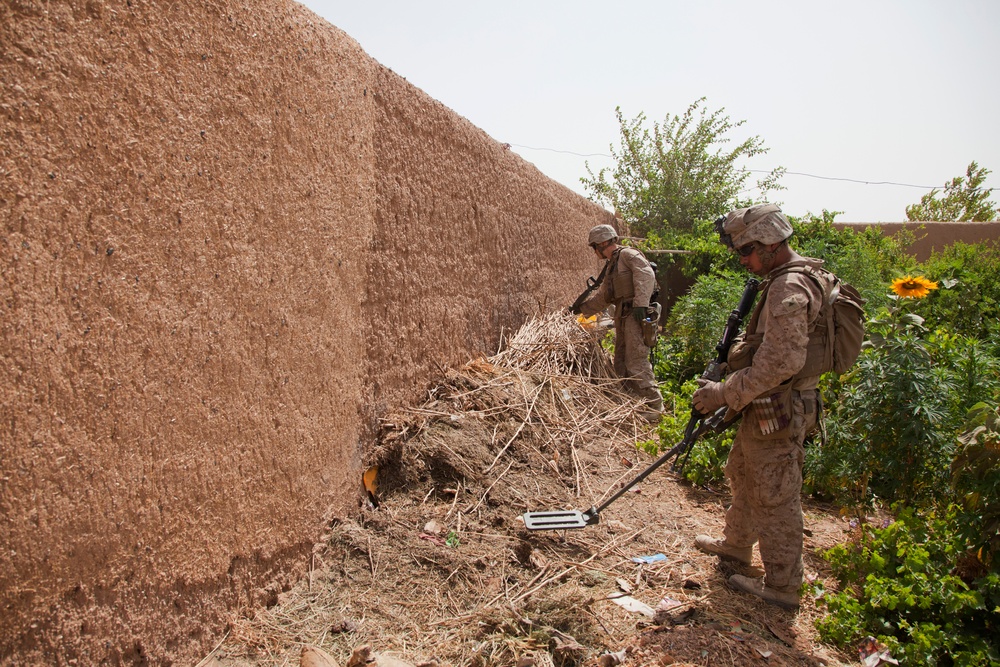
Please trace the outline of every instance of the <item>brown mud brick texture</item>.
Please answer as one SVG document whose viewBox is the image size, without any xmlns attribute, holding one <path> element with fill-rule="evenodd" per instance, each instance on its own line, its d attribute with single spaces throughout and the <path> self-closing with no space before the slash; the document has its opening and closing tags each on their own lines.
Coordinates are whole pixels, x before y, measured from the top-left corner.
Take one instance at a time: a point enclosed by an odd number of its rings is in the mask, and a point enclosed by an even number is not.
<svg viewBox="0 0 1000 667">
<path fill-rule="evenodd" d="M 372 60 L 351 38 L 292 1 L 11 1 L 0 4 L 0 540 L 0 662 L 14 664 L 185 664 L 207 652 L 238 613 L 273 601 L 307 569 L 312 546 L 331 517 L 349 517 L 358 511 L 362 462 L 387 407 L 415 401 L 436 369 L 497 351 L 500 341 L 532 313 L 569 303 L 597 263 L 582 241 L 589 226 L 609 221 L 607 212 L 552 181 L 457 114 Z"/>
</svg>

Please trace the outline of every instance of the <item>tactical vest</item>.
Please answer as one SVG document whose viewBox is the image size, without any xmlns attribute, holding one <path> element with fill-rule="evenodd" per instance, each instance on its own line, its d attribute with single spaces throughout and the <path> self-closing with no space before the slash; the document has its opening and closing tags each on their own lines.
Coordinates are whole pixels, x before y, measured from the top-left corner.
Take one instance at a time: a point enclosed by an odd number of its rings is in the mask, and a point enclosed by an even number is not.
<svg viewBox="0 0 1000 667">
<path fill-rule="evenodd" d="M 828 335 L 828 318 L 824 316 L 826 310 L 832 306 L 827 302 L 836 294 L 831 294 L 837 278 L 832 273 L 821 268 L 797 261 L 783 265 L 776 273 L 768 277 L 759 288 L 760 296 L 744 333 L 733 345 L 726 361 L 730 371 L 739 370 L 750 366 L 755 352 L 762 344 L 763 334 L 757 332 L 760 317 L 766 302 L 767 292 L 774 279 L 784 274 L 793 272 L 806 274 L 816 282 L 825 297 L 813 328 L 809 333 L 806 358 L 803 368 L 788 380 L 793 381 L 822 375 L 828 356 L 828 350 L 832 336 Z"/>
<path fill-rule="evenodd" d="M 813 389 L 799 391 L 797 385 L 799 380 L 816 377 L 824 372 L 823 366 L 827 357 L 827 347 L 831 338 L 827 333 L 829 319 L 826 314 L 837 294 L 835 290 L 837 283 L 836 276 L 828 271 L 802 262 L 792 262 L 781 267 L 760 286 L 760 296 L 744 334 L 731 348 L 727 360 L 730 372 L 750 366 L 755 352 L 762 343 L 764 335 L 757 332 L 760 317 L 763 310 L 770 285 L 776 277 L 793 272 L 806 274 L 819 286 L 824 300 L 808 338 L 806 360 L 801 370 L 775 387 L 759 394 L 744 410 L 745 419 L 754 436 L 769 439 L 788 437 L 793 426 L 795 396 L 801 397 L 806 414 L 819 410 L 818 393 Z M 813 423 L 814 428 L 818 420 L 818 413 Z"/>
<path fill-rule="evenodd" d="M 612 257 L 609 261 L 609 273 L 611 280 L 609 288 L 609 301 L 617 304 L 623 301 L 629 300 L 634 297 L 634 281 L 631 271 L 618 272 L 617 267 L 621 253 L 627 249 L 626 247 L 619 247 L 614 253 Z"/>
</svg>

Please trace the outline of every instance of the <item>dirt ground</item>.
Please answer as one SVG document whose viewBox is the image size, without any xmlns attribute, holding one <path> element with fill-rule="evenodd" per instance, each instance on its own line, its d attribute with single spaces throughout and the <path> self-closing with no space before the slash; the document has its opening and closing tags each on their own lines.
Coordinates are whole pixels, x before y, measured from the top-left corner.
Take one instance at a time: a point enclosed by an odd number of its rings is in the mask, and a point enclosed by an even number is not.
<svg viewBox="0 0 1000 667">
<path fill-rule="evenodd" d="M 360 645 L 414 665 L 840 665 L 857 661 L 819 642 L 812 623 L 824 608 L 807 593 L 798 612 L 785 611 L 729 589 L 725 581 L 736 569 L 693 548 L 697 533 L 720 534 L 728 496 L 725 490 L 693 488 L 663 466 L 602 512 L 598 525 L 567 531 L 526 531 L 521 516 L 526 510 L 585 509 L 599 504 L 655 460 L 635 445 L 652 436 L 652 427 L 637 417 L 638 404 L 620 389 L 593 332 L 585 332 L 569 317 L 555 315 L 530 322 L 498 356 L 446 372 L 429 388 L 426 402 L 388 417 L 370 463 L 377 468 L 373 493 L 360 517 L 333 521 L 314 553 L 308 576 L 251 617 L 234 620 L 225 638 L 200 664 L 236 666 L 299 665 L 303 646 L 319 646 L 343 665 Z M 806 503 L 806 577 L 832 590 L 836 585 L 819 553 L 846 539 L 848 526 L 831 506 Z M 760 575 L 757 554 L 754 567 L 742 569 Z"/>
</svg>

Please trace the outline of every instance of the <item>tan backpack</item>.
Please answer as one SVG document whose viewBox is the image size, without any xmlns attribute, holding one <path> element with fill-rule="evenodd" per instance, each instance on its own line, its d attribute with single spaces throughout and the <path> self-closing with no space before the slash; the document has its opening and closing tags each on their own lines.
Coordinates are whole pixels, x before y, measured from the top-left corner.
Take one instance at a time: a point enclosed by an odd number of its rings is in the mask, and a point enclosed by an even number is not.
<svg viewBox="0 0 1000 667">
<path fill-rule="evenodd" d="M 809 276 L 823 291 L 825 300 L 814 330 L 810 333 L 806 363 L 802 370 L 796 374 L 796 378 L 817 376 L 830 371 L 842 374 L 851 369 L 859 356 L 864 339 L 865 312 L 863 308 L 865 301 L 854 287 L 842 281 L 829 271 L 803 262 L 793 262 L 784 266 L 771 278 L 788 273 L 795 272 Z M 772 281 L 768 280 L 762 287 L 758 304 L 747 328 L 747 340 L 755 332 L 765 295 Z"/>
</svg>

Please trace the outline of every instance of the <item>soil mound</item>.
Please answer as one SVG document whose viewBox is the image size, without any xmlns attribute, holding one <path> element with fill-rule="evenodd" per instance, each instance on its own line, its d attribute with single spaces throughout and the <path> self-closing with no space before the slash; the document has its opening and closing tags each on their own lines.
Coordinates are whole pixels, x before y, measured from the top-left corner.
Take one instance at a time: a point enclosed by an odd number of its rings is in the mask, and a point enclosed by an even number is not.
<svg viewBox="0 0 1000 667">
<path fill-rule="evenodd" d="M 224 641 L 202 662 L 229 665 L 298 664 L 304 648 L 316 646 L 347 664 L 360 646 L 417 665 L 762 665 L 837 665 L 844 657 L 816 643 L 812 622 L 820 610 L 807 598 L 798 613 L 783 611 L 728 589 L 724 581 L 735 570 L 694 549 L 693 536 L 721 530 L 727 495 L 683 484 L 663 467 L 603 512 L 597 525 L 570 531 L 527 531 L 520 517 L 525 511 L 595 507 L 652 462 L 635 444 L 654 438 L 654 430 L 640 418 L 641 403 L 622 391 L 600 342 L 602 329 L 585 330 L 571 317 L 556 313 L 529 321 L 496 356 L 442 372 L 420 406 L 401 409 L 383 420 L 379 443 L 369 457 L 369 501 L 359 517 L 335 520 L 314 552 L 308 577 L 250 618 L 236 619 Z M 844 538 L 843 523 L 824 507 L 807 508 L 807 572 L 814 578 L 826 574 L 817 552 Z"/>
</svg>

